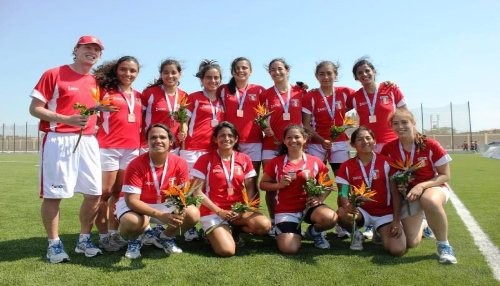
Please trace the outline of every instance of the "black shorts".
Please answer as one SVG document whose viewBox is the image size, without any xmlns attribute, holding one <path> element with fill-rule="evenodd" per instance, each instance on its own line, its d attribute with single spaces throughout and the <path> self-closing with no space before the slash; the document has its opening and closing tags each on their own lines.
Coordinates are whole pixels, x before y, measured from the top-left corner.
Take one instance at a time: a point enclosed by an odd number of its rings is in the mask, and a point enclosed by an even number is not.
<svg viewBox="0 0 500 286">
<path fill-rule="evenodd" d="M 304 215 L 304 219 L 303 219 L 306 223 L 310 224 L 314 224 L 313 223 L 311 220 L 311 216 L 313 211 L 317 208 L 326 204 L 320 204 L 314 207 L 309 208 L 305 214 Z"/>
</svg>

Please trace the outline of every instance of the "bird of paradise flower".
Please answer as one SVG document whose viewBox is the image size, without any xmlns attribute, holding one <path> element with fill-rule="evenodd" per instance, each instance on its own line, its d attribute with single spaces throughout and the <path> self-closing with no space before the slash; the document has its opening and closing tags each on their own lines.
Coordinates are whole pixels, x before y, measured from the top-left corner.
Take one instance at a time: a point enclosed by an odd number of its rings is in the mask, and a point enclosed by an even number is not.
<svg viewBox="0 0 500 286">
<path fill-rule="evenodd" d="M 196 206 L 200 204 L 202 200 L 202 196 L 194 196 L 190 190 L 190 184 L 191 183 L 187 182 L 181 185 L 170 185 L 167 190 L 162 190 L 161 192 L 163 196 L 166 200 L 171 200 L 176 208 L 175 213 L 180 214 L 184 212 L 185 208 L 191 205 Z"/>
<path fill-rule="evenodd" d="M 333 185 L 335 181 L 333 179 L 329 179 L 327 172 L 319 172 L 317 181 L 314 177 L 307 178 L 306 182 L 304 186 L 304 191 L 307 193 L 308 197 L 318 197 L 322 196 L 328 192 L 331 192 L 333 189 Z M 304 219 L 305 215 L 309 210 L 312 207 L 308 205 L 304 210 L 301 218 L 297 227 L 299 229 Z"/>
<path fill-rule="evenodd" d="M 405 158 L 404 162 L 400 160 L 389 161 L 390 166 L 398 170 L 390 178 L 394 183 L 399 186 L 403 186 L 403 188 L 398 188 L 403 195 L 405 199 L 407 199 L 408 191 L 408 185 L 411 178 L 414 172 L 421 168 L 425 166 L 425 161 L 420 160 L 416 163 L 412 165 L 412 163 L 408 155 Z M 409 202 L 407 202 L 407 210 L 409 215 L 411 215 Z"/>
<path fill-rule="evenodd" d="M 357 207 L 361 207 L 364 203 L 369 202 L 374 202 L 376 201 L 371 198 L 376 195 L 376 191 L 366 187 L 365 183 L 363 182 L 359 188 L 351 184 L 348 195 L 348 199 L 352 206 Z M 352 245 L 353 241 L 356 229 L 356 223 L 355 214 L 353 214 L 352 230 L 351 237 L 351 243 Z"/>
<path fill-rule="evenodd" d="M 254 120 L 255 123 L 263 130 L 269 127 L 269 118 L 274 111 L 269 111 L 265 105 L 259 103 L 256 108 L 254 108 L 255 113 L 256 111 L 256 116 Z M 273 135 L 274 143 L 279 145 L 280 141 L 275 137 L 277 136 Z"/>
<path fill-rule="evenodd" d="M 343 121 L 342 125 L 338 126 L 333 123 L 333 124 L 330 128 L 330 136 L 332 140 L 334 140 L 348 129 L 351 128 L 355 127 L 357 124 L 356 120 L 352 117 L 346 116 L 348 117 L 346 117 L 342 119 Z"/>
</svg>

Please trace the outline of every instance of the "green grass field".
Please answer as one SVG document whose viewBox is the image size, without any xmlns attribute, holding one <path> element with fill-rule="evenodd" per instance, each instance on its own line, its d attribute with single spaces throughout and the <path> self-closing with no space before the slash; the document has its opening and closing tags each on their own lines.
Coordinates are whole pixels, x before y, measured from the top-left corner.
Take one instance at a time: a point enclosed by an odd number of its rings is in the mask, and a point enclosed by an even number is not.
<svg viewBox="0 0 500 286">
<path fill-rule="evenodd" d="M 63 201 L 60 230 L 62 239 L 71 258 L 71 263 L 52 265 L 45 261 L 46 239 L 39 214 L 40 202 L 37 192 L 38 156 L 28 154 L 0 154 L 0 285 L 24 285 L 28 284 L 49 285 L 99 284 L 106 285 L 190 285 L 194 284 L 233 285 L 439 285 L 500 285 L 493 277 L 492 273 L 450 202 L 447 206 L 451 241 L 460 262 L 456 265 L 440 265 L 437 260 L 434 240 L 424 240 L 421 245 L 400 258 L 394 258 L 384 253 L 378 246 L 366 241 L 364 252 L 349 251 L 349 240 L 338 240 L 330 231 L 328 236 L 333 248 L 326 251 L 315 249 L 311 241 L 304 241 L 301 251 L 295 256 L 285 256 L 278 253 L 273 239 L 245 236 L 246 246 L 238 250 L 236 256 L 231 258 L 219 258 L 214 256 L 209 246 L 202 242 L 185 243 L 179 239 L 179 246 L 185 250 L 183 254 L 167 257 L 161 250 L 150 247 L 143 248 L 141 259 L 133 261 L 123 258 L 123 252 L 105 254 L 95 258 L 86 258 L 73 252 L 79 228 L 78 213 L 81 196 Z M 451 185 L 456 193 L 497 247 L 500 242 L 500 237 L 495 220 L 500 217 L 499 198 L 494 191 L 499 185 L 500 160 L 486 159 L 475 154 L 453 155 Z"/>
</svg>

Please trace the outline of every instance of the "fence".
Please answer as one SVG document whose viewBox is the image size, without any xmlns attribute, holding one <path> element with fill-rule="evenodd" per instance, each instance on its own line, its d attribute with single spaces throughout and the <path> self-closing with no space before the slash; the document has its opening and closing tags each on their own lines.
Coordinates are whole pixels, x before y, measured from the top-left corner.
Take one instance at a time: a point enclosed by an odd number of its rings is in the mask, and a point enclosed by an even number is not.
<svg viewBox="0 0 500 286">
<path fill-rule="evenodd" d="M 429 137 L 438 140 L 443 147 L 451 151 L 458 150 L 464 150 L 464 144 L 470 149 L 473 142 L 477 142 L 478 152 L 487 149 L 487 144 L 495 141 L 500 142 L 500 129 L 491 130 L 487 131 L 473 132 L 472 128 L 469 102 L 462 104 L 450 104 L 449 106 L 439 107 L 425 108 L 422 104 L 419 109 L 410 109 L 416 118 L 418 130 Z M 25 123 L 20 125 L 18 124 L 7 125 L 4 123 L 1 130 L 1 152 L 38 152 L 40 149 L 41 139 L 44 134 L 38 131 L 38 125 Z"/>
</svg>

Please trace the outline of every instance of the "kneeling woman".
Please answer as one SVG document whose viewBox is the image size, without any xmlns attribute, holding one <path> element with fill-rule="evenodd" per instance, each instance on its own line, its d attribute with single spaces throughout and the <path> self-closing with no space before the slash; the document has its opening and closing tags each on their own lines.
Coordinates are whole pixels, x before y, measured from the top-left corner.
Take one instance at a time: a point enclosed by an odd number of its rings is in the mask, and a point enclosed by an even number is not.
<svg viewBox="0 0 500 286">
<path fill-rule="evenodd" d="M 356 157 L 350 159 L 342 164 L 337 174 L 336 180 L 340 191 L 339 206 L 338 212 L 340 224 L 345 228 L 351 229 L 353 224 L 353 213 L 356 220 L 356 225 L 360 227 L 369 225 L 373 225 L 382 240 L 383 248 L 392 255 L 397 256 L 402 256 L 406 250 L 406 239 L 402 228 L 399 207 L 401 199 L 394 185 L 389 179 L 390 166 L 384 156 L 376 154 L 374 150 L 376 144 L 373 132 L 369 129 L 362 126 L 355 130 L 351 136 L 351 146 L 355 148 L 357 152 Z M 346 194 L 346 190 L 351 187 L 361 188 L 364 184 L 368 191 L 375 192 L 371 201 L 365 202 L 362 206 L 358 207 L 351 205 Z M 350 249 L 357 250 L 362 250 L 363 235 L 356 230 Z"/>
<path fill-rule="evenodd" d="M 240 231 L 258 235 L 264 235 L 268 233 L 271 227 L 270 220 L 260 213 L 255 211 L 246 211 L 239 213 L 232 211 L 232 207 L 236 202 L 244 203 L 244 190 L 250 199 L 258 197 L 254 182 L 256 174 L 249 156 L 237 151 L 238 133 L 235 127 L 230 123 L 225 121 L 218 124 L 214 129 L 212 140 L 217 144 L 217 149 L 201 156 L 194 165 L 191 174 L 193 178 L 192 187 L 196 195 L 203 196 L 202 205 L 200 209 L 201 217 L 200 222 L 215 253 L 223 257 L 234 256 L 236 249 L 236 243 L 233 235 Z"/>
<path fill-rule="evenodd" d="M 289 125 L 284 131 L 282 144 L 277 156 L 269 161 L 264 168 L 264 173 L 260 183 L 260 188 L 265 191 L 276 191 L 276 204 L 274 208 L 276 228 L 276 238 L 278 247 L 281 252 L 287 254 L 296 254 L 301 247 L 301 229 L 300 222 L 304 216 L 304 221 L 310 224 L 306 233 L 313 238 L 317 248 L 325 249 L 331 247 L 322 232 L 335 226 L 337 219 L 335 211 L 322 203 L 329 193 L 319 197 L 312 197 L 308 198 L 304 188 L 307 179 L 311 176 L 318 179 L 320 174 L 328 173 L 328 169 L 320 159 L 305 153 L 304 149 L 308 136 L 303 127 L 298 125 Z"/>
</svg>

